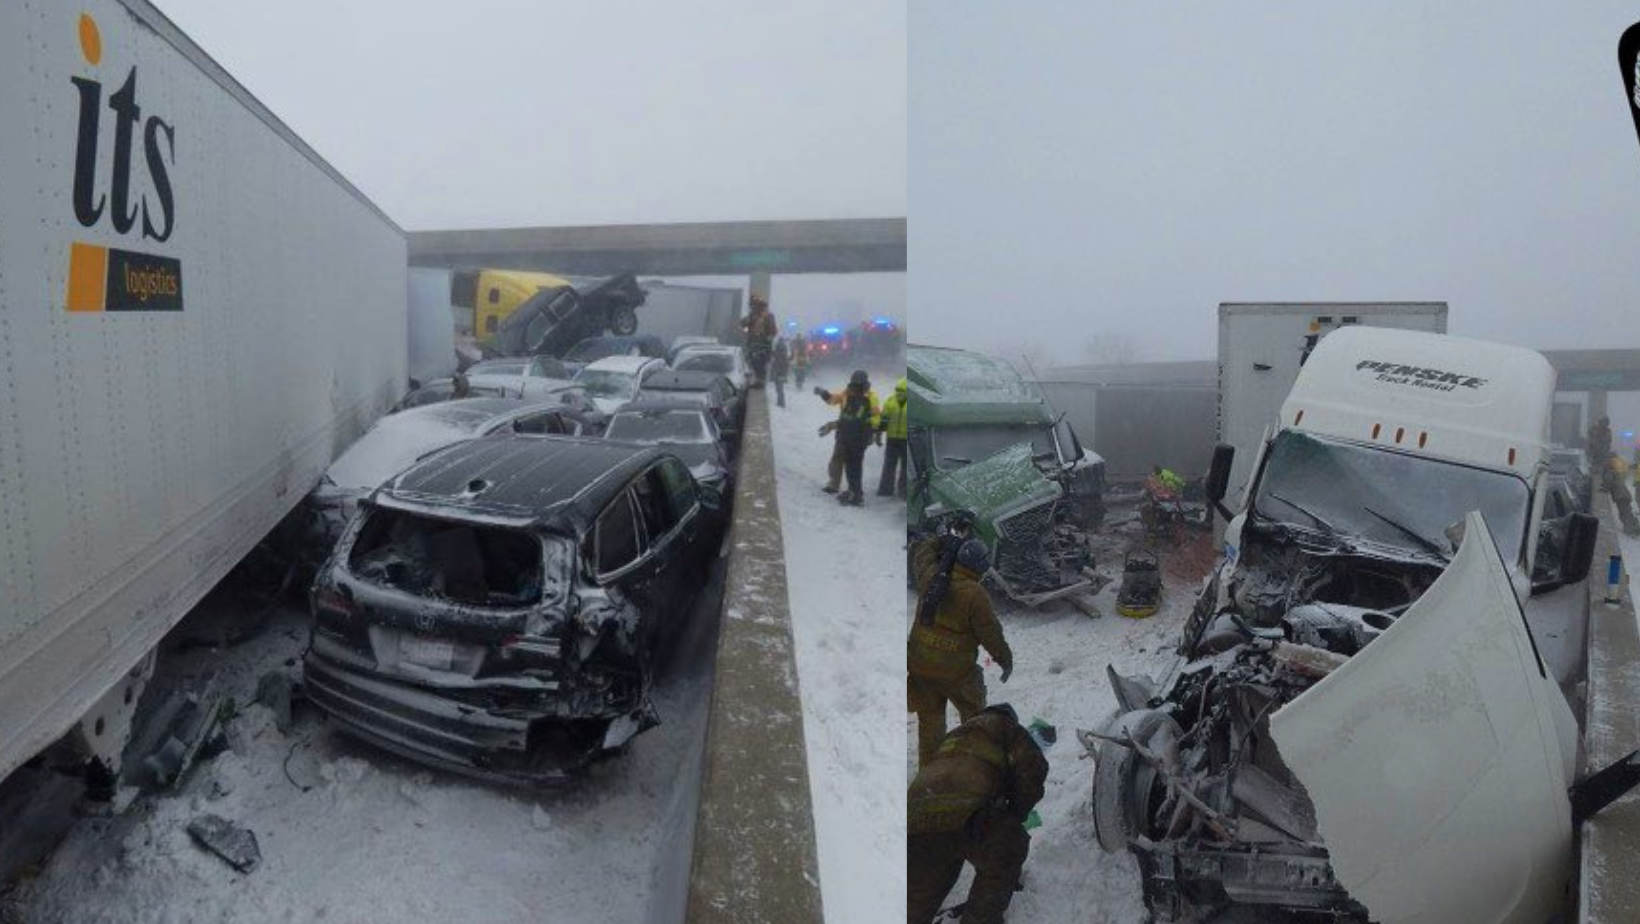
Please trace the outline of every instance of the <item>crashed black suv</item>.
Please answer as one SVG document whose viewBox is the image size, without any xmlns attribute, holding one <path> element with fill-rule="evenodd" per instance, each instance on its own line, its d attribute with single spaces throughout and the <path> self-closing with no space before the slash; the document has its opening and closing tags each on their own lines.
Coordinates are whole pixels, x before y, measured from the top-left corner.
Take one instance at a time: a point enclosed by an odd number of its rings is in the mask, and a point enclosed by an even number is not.
<svg viewBox="0 0 1640 924">
<path fill-rule="evenodd" d="M 548 783 L 563 780 L 657 722 L 649 697 L 651 670 L 686 622 L 713 548 L 696 483 L 683 462 L 664 450 L 573 438 L 509 436 L 465 442 L 421 461 L 365 500 L 315 581 L 311 597 L 314 623 L 304 671 L 309 697 L 347 732 L 423 763 L 499 782 Z"/>
</svg>

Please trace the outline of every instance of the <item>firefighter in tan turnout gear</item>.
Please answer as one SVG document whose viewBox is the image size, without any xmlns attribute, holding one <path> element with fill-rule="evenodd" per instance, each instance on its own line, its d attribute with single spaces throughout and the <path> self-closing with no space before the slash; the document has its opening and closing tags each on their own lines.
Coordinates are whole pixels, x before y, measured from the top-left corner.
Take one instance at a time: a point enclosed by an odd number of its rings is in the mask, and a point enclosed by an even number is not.
<svg viewBox="0 0 1640 924">
<path fill-rule="evenodd" d="M 971 536 L 971 519 L 957 518 L 949 530 L 919 543 L 913 550 L 912 572 L 917 593 L 917 610 L 908 640 L 908 709 L 917 715 L 919 764 L 926 764 L 945 733 L 947 703 L 955 706 L 962 721 L 966 721 L 985 707 L 985 684 L 976 656 L 982 646 L 1002 669 L 1002 682 L 1006 682 L 1012 671 L 1013 657 L 987 593 L 980 581 L 988 566 L 988 552 L 983 542 Z"/>
<path fill-rule="evenodd" d="M 986 708 L 944 737 L 931 759 L 925 760 L 908 789 L 907 866 L 907 924 L 930 924 L 960 874 L 964 861 L 974 865 L 975 874 L 960 916 L 961 924 L 1000 924 L 1020 878 L 1031 842 L 1023 822 L 1043 796 L 1048 764 L 1036 742 L 1020 724 L 1012 706 L 1001 704 Z"/>
</svg>

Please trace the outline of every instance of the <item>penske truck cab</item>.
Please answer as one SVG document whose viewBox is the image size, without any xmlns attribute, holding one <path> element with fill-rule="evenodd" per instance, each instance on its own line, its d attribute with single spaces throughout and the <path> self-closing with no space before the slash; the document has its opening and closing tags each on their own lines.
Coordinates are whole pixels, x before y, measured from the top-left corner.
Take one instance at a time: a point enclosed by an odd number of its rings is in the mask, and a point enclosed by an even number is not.
<svg viewBox="0 0 1640 924">
<path fill-rule="evenodd" d="M 1218 446 L 1208 481 L 1208 495 L 1228 521 L 1222 560 L 1198 608 L 1197 630 L 1208 615 L 1231 608 L 1254 624 L 1270 625 L 1295 605 L 1318 602 L 1397 612 L 1419 598 L 1457 554 L 1467 513 L 1480 512 L 1518 597 L 1582 579 L 1587 572 L 1597 526 L 1591 517 L 1572 523 L 1555 552 L 1560 558 L 1554 580 L 1531 585 L 1552 457 L 1549 436 L 1556 373 L 1540 354 L 1527 349 L 1419 331 L 1361 327 L 1338 330 L 1317 344 L 1258 448 L 1240 512 L 1224 508 L 1234 448 Z"/>
<path fill-rule="evenodd" d="M 1081 736 L 1098 761 L 1092 798 L 1100 846 L 1136 852 L 1152 910 L 1208 899 L 1382 921 L 1546 921 L 1564 901 L 1573 855 L 1573 832 L 1608 772 L 1577 781 L 1578 723 L 1561 684 L 1537 646 L 1524 598 L 1530 593 L 1583 580 L 1593 551 L 1598 521 L 1575 513 L 1561 541 L 1547 547 L 1538 539 L 1550 478 L 1549 426 L 1556 379 L 1546 359 L 1531 350 L 1419 331 L 1351 326 L 1321 338 L 1259 442 L 1240 512 L 1225 509 L 1235 448 L 1217 446 L 1205 492 L 1228 521 L 1224 551 L 1186 623 L 1176 667 L 1162 683 L 1110 672 L 1119 708 L 1102 733 Z M 1161 774 L 1191 801 L 1153 798 Z M 1532 582 L 1538 556 L 1557 558 L 1554 578 Z"/>
</svg>

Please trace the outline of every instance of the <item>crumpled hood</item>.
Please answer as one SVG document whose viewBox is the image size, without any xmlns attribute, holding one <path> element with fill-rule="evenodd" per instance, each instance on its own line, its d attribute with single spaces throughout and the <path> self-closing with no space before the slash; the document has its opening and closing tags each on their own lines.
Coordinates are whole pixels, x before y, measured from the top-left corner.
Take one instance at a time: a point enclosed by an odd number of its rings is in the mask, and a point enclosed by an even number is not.
<svg viewBox="0 0 1640 924">
<path fill-rule="evenodd" d="M 983 519 L 998 517 L 1053 501 L 1062 494 L 1060 486 L 1043 476 L 1032 461 L 1030 442 L 1022 442 L 959 469 L 936 472 L 931 479 L 937 494 L 949 509 L 967 509 Z"/>
<path fill-rule="evenodd" d="M 1272 716 L 1270 727 L 1283 759 L 1309 792 L 1337 880 L 1383 924 L 1432 924 L 1449 921 L 1534 924 L 1547 920 L 1559 906 L 1571 859 L 1568 739 L 1566 731 L 1576 723 L 1558 687 L 1542 666 L 1499 553 L 1479 513 L 1470 513 L 1458 555 L 1437 581 L 1373 643 Z"/>
</svg>

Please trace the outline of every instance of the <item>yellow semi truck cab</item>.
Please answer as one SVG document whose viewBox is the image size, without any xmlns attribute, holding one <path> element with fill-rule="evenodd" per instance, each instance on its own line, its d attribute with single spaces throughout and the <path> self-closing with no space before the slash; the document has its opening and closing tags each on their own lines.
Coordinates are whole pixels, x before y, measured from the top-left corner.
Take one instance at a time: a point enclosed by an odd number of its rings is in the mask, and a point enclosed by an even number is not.
<svg viewBox="0 0 1640 924">
<path fill-rule="evenodd" d="M 526 271 L 481 269 L 453 272 L 451 279 L 451 304 L 473 310 L 473 334 L 479 341 L 485 341 L 497 331 L 501 323 L 525 301 L 543 289 L 574 288 L 569 280 L 552 274 Z"/>
</svg>

